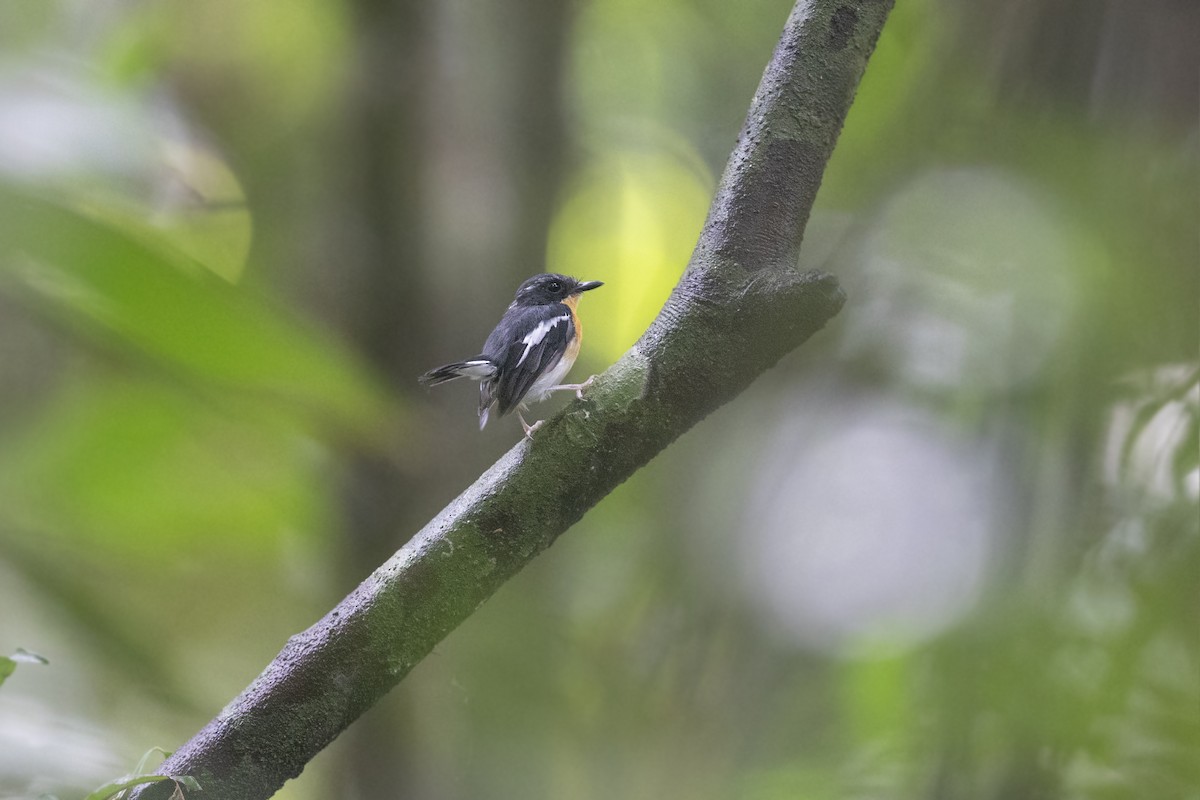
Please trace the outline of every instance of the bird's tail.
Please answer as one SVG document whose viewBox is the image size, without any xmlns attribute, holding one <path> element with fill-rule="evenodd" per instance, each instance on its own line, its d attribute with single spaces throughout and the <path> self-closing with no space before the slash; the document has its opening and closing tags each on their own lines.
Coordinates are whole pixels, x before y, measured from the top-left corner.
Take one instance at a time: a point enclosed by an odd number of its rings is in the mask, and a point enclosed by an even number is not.
<svg viewBox="0 0 1200 800">
<path fill-rule="evenodd" d="M 478 380 L 482 380 L 493 377 L 498 369 L 497 365 L 489 359 L 481 356 L 472 359 L 448 364 L 433 369 L 420 376 L 417 380 L 424 386 L 435 386 L 455 379 L 464 377 Z"/>
</svg>

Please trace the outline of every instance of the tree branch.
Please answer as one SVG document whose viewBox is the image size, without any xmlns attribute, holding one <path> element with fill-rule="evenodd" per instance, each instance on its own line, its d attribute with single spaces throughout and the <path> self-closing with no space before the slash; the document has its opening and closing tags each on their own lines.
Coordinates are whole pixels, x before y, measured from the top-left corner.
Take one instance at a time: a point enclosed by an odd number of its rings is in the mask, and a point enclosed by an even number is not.
<svg viewBox="0 0 1200 800">
<path fill-rule="evenodd" d="M 598 379 L 584 400 L 574 402 L 529 440 L 521 441 L 315 626 L 291 638 L 277 657 L 237 699 L 162 765 L 160 772 L 196 776 L 208 797 L 268 798 L 345 728 L 386 693 L 449 632 L 608 493 L 699 420 L 741 392 L 757 376 L 822 327 L 841 307 L 845 298 L 832 276 L 795 271 L 796 257 L 822 174 L 862 73 L 891 5 L 891 0 L 801 0 L 795 6 L 758 89 L 688 268 L 656 320 L 632 349 Z M 162 786 L 143 789 L 140 798 L 165 796 Z"/>
</svg>

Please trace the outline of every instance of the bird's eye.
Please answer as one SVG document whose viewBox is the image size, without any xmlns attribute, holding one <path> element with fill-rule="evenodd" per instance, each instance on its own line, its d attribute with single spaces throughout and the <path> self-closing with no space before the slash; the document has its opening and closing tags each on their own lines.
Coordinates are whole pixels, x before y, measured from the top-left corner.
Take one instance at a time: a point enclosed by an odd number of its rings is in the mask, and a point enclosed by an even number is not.
<svg viewBox="0 0 1200 800">
<path fill-rule="evenodd" d="M 553 293 L 557 293 L 561 291 L 563 287 L 560 281 L 555 280 L 547 283 L 547 289 Z"/>
</svg>

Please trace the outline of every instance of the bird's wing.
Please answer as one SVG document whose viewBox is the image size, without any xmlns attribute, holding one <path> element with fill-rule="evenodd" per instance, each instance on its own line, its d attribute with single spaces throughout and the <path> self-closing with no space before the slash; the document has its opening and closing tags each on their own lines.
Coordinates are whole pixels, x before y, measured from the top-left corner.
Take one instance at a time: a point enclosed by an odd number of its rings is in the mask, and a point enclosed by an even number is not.
<svg viewBox="0 0 1200 800">
<path fill-rule="evenodd" d="M 488 338 L 484 348 L 484 355 L 499 365 L 489 394 L 495 399 L 500 414 L 504 414 L 520 403 L 536 379 L 559 362 L 574 335 L 574 325 L 570 311 L 564 304 L 556 304 L 511 308 Z"/>
</svg>

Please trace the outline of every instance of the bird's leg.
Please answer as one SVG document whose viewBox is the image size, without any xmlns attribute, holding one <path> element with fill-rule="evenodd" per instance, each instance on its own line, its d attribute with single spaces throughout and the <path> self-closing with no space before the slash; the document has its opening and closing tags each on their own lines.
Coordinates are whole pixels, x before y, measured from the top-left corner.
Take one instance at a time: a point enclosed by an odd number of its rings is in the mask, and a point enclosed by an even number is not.
<svg viewBox="0 0 1200 800">
<path fill-rule="evenodd" d="M 526 422 L 521 412 L 521 408 L 518 407 L 517 411 L 517 415 L 524 430 L 526 438 L 532 439 L 532 434 L 536 431 L 543 425 L 543 421 L 541 420 L 536 421 L 531 425 Z"/>
<path fill-rule="evenodd" d="M 596 376 L 592 375 L 588 379 L 581 383 L 573 384 L 561 384 L 547 388 L 546 393 L 563 390 L 569 390 L 574 391 L 578 399 L 583 399 L 583 392 L 593 384 Z"/>
</svg>

